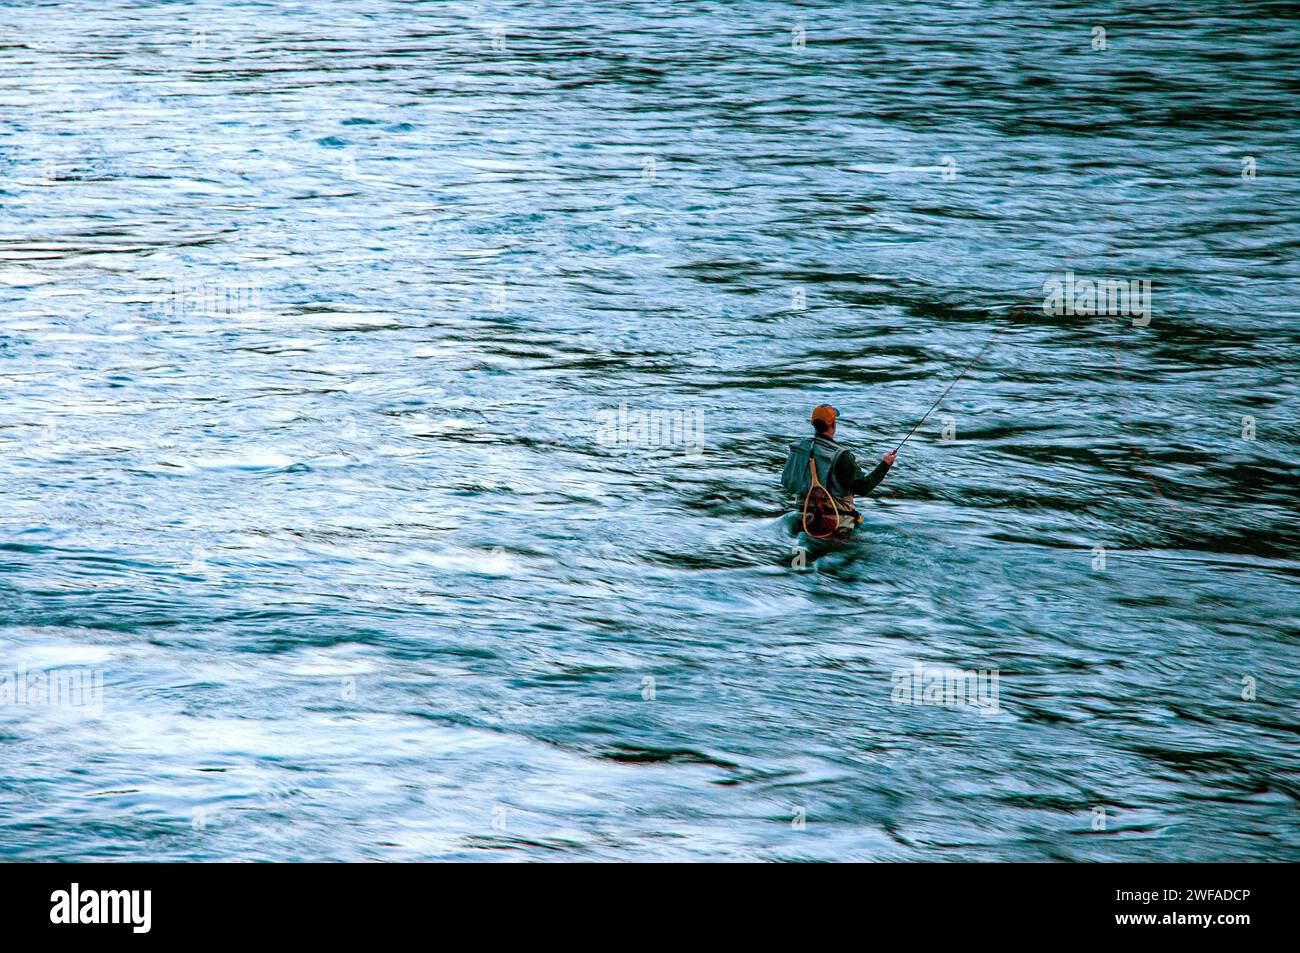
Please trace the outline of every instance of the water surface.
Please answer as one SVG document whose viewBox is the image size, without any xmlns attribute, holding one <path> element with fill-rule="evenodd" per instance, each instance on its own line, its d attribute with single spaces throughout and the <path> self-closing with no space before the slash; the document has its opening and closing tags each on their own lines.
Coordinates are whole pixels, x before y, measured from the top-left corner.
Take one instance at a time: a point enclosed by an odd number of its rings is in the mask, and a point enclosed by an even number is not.
<svg viewBox="0 0 1300 953">
<path fill-rule="evenodd" d="M 1280 3 L 920 3 L 175 3 L 98 2 L 0 5 L 0 670 L 102 673 L 102 708 L 0 705 L 0 855 L 10 859 L 257 860 L 1300 860 L 1297 765 L 1297 399 L 1297 14 Z M 870 463 L 903 436 L 966 360 L 1010 320 L 1014 322 L 901 453 L 854 544 L 795 569 L 778 475 L 787 447 L 822 400 L 843 409 L 842 439 Z M 1043 281 L 1064 273 L 1151 281 L 1152 319 L 1043 315 Z M 999 711 L 896 703 L 893 674 L 923 669 L 997 671 Z M 622 407 L 699 426 L 699 440 L 653 447 L 600 440 L 600 422 Z"/>
</svg>

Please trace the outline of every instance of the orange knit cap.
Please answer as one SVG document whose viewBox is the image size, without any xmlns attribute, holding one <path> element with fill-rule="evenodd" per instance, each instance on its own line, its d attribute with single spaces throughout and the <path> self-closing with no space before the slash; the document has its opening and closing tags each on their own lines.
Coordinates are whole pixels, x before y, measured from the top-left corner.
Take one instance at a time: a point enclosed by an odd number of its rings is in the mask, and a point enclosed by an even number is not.
<svg viewBox="0 0 1300 953">
<path fill-rule="evenodd" d="M 837 420 L 838 412 L 833 406 L 826 404 L 817 406 L 812 412 L 810 420 L 814 423 L 821 421 L 829 428 L 835 425 Z"/>
</svg>

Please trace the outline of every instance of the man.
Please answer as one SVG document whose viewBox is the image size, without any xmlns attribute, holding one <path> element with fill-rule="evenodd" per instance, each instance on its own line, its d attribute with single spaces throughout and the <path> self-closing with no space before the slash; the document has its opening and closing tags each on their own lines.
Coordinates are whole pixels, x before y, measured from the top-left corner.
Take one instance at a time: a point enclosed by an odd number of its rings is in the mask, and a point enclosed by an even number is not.
<svg viewBox="0 0 1300 953">
<path fill-rule="evenodd" d="M 823 404 L 814 408 L 810 418 L 816 434 L 792 445 L 781 479 L 784 488 L 796 495 L 801 508 L 814 484 L 809 462 L 811 458 L 815 462 L 818 481 L 834 501 L 839 514 L 839 524 L 833 534 L 838 537 L 848 536 L 862 520 L 854 505 L 854 496 L 868 494 L 881 482 L 896 459 L 896 451 L 888 452 L 870 474 L 865 474 L 850 451 L 835 441 L 838 412 L 833 406 Z"/>
</svg>

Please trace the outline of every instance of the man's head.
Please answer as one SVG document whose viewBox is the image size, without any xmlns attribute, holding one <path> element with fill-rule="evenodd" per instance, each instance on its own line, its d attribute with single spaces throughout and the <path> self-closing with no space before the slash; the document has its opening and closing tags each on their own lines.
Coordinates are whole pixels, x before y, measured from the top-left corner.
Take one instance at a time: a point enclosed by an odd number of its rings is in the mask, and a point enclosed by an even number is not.
<svg viewBox="0 0 1300 953">
<path fill-rule="evenodd" d="M 828 404 L 822 404 L 813 409 L 811 416 L 811 422 L 818 436 L 824 436 L 830 438 L 834 437 L 838 415 L 837 409 Z"/>
</svg>

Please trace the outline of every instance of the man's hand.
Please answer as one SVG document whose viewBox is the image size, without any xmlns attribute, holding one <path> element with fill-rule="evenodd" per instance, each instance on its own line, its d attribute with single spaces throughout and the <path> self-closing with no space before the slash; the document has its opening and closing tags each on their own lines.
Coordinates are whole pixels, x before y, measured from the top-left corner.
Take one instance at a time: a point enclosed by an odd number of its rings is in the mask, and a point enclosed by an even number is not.
<svg viewBox="0 0 1300 953">
<path fill-rule="evenodd" d="M 882 458 L 884 463 L 892 467 L 896 459 L 897 450 L 886 453 Z"/>
</svg>

